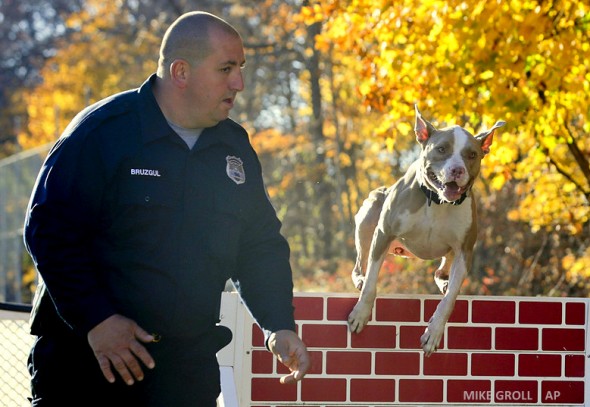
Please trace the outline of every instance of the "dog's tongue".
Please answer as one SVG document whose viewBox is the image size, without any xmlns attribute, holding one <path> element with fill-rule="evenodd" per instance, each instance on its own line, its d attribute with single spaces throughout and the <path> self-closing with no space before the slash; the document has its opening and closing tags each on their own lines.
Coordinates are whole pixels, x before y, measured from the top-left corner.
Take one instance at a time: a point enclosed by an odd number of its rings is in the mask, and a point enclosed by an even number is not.
<svg viewBox="0 0 590 407">
<path fill-rule="evenodd" d="M 457 183 L 453 181 L 445 184 L 444 193 L 445 198 L 449 201 L 451 202 L 456 200 L 460 198 L 463 193 L 463 188 L 459 187 Z"/>
</svg>

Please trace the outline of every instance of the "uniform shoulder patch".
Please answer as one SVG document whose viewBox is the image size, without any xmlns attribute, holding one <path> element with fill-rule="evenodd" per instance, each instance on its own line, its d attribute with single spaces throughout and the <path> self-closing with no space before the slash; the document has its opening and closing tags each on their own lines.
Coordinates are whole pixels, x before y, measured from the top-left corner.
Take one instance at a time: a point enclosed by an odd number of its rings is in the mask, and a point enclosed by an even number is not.
<svg viewBox="0 0 590 407">
<path fill-rule="evenodd" d="M 229 178 L 237 184 L 239 185 L 245 183 L 246 179 L 245 170 L 244 172 L 243 163 L 240 158 L 233 156 L 227 156 L 226 159 L 227 164 L 226 167 L 226 172 Z"/>
</svg>

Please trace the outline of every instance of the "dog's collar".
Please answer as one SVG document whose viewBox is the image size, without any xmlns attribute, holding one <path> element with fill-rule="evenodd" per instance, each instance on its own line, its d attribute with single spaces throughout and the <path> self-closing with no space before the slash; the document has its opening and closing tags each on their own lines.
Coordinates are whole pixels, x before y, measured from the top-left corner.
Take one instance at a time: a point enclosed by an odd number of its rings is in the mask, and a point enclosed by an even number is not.
<svg viewBox="0 0 590 407">
<path fill-rule="evenodd" d="M 440 200 L 439 196 L 436 192 L 431 190 L 427 187 L 424 184 L 420 183 L 420 188 L 426 196 L 428 205 L 429 207 L 433 202 L 438 205 L 443 204 L 460 205 L 467 197 L 467 191 L 461 195 L 461 197 L 457 200 L 452 202 L 442 201 Z"/>
</svg>

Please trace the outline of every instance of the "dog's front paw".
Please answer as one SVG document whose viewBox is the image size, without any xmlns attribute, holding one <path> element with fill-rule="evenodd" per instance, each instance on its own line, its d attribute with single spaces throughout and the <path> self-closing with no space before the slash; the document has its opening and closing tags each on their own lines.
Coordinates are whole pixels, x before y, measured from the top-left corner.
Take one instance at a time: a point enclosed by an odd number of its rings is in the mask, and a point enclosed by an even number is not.
<svg viewBox="0 0 590 407">
<path fill-rule="evenodd" d="M 429 356 L 437 350 L 441 341 L 444 330 L 444 324 L 440 327 L 431 320 L 423 335 L 420 337 L 422 347 L 424 351 L 426 356 Z"/>
<path fill-rule="evenodd" d="M 364 327 L 368 322 L 371 316 L 372 306 L 366 304 L 360 301 L 355 305 L 352 311 L 349 315 L 348 319 L 348 323 L 350 331 L 356 333 L 360 333 Z"/>
</svg>

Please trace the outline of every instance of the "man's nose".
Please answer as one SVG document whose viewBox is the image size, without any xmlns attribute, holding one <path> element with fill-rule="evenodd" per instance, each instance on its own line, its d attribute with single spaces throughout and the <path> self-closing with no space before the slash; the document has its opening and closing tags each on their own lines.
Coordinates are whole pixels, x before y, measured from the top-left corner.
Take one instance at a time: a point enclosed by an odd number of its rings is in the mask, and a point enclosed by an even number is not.
<svg viewBox="0 0 590 407">
<path fill-rule="evenodd" d="M 230 84 L 231 90 L 236 91 L 242 91 L 244 88 L 244 84 L 243 75 L 241 70 L 238 70 L 234 76 L 233 76 L 231 81 Z"/>
</svg>

